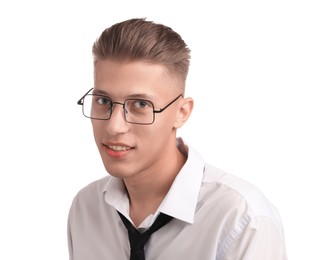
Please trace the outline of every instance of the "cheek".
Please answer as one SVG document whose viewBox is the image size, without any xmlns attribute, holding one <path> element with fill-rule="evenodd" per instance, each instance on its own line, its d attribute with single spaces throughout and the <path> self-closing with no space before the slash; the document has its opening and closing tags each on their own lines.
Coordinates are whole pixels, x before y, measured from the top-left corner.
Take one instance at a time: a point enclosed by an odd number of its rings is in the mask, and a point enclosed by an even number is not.
<svg viewBox="0 0 324 260">
<path fill-rule="evenodd" d="M 167 140 L 169 139 L 173 132 L 173 121 L 167 120 L 160 120 L 163 118 L 156 118 L 156 121 L 151 125 L 143 128 L 138 131 L 136 131 L 136 136 L 141 142 L 147 144 L 145 145 L 152 148 L 156 145 L 160 146 L 162 141 L 163 144 Z"/>
<path fill-rule="evenodd" d="M 98 143 L 101 139 L 103 128 L 104 127 L 100 126 L 101 125 L 97 123 L 99 122 L 92 122 L 92 128 L 94 137 L 97 144 L 98 144 Z"/>
<path fill-rule="evenodd" d="M 169 110 L 162 111 L 164 112 L 162 113 L 157 115 L 155 119 L 154 126 L 156 129 L 156 131 L 163 132 L 171 132 L 174 127 L 176 120 L 176 113 L 170 106 Z"/>
</svg>

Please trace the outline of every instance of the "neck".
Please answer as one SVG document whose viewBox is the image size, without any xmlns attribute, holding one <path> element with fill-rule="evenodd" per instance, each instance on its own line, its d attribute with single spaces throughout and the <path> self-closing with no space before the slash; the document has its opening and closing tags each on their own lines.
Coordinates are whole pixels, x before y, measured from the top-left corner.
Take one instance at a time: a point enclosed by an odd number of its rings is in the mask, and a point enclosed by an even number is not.
<svg viewBox="0 0 324 260">
<path fill-rule="evenodd" d="M 169 156 L 165 163 L 159 167 L 155 167 L 155 169 L 142 175 L 140 179 L 132 180 L 128 179 L 124 179 L 125 186 L 128 192 L 130 203 L 130 216 L 133 222 L 136 226 L 140 225 L 147 216 L 155 213 L 158 208 L 165 197 L 178 173 L 186 161 L 186 158 L 177 148 L 176 151 L 172 156 Z"/>
</svg>

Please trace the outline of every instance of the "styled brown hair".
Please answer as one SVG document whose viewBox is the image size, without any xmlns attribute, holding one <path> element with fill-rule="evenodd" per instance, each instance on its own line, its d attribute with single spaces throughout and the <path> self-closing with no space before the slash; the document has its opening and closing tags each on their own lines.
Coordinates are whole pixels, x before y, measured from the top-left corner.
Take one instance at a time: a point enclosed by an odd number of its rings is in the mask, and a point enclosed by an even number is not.
<svg viewBox="0 0 324 260">
<path fill-rule="evenodd" d="M 94 43 L 92 50 L 94 61 L 106 59 L 129 62 L 134 61 L 143 61 L 155 64 L 164 65 L 171 74 L 181 80 L 184 85 L 188 73 L 190 62 L 190 50 L 179 34 L 174 31 L 169 27 L 162 24 L 158 24 L 151 21 L 146 21 L 144 17 L 140 19 L 131 19 L 115 24 L 104 30 L 98 39 Z"/>
</svg>

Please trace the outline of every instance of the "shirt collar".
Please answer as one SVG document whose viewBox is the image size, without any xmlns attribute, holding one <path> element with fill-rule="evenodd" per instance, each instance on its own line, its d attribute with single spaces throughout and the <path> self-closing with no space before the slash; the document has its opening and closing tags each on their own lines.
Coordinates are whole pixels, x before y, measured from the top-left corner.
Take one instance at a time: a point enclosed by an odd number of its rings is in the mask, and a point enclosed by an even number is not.
<svg viewBox="0 0 324 260">
<path fill-rule="evenodd" d="M 204 162 L 200 155 L 190 146 L 186 146 L 179 138 L 178 143 L 179 150 L 183 151 L 185 149 L 187 152 L 187 160 L 175 179 L 170 189 L 165 198 L 161 204 L 159 210 L 164 213 L 189 223 L 193 223 L 200 189 L 203 177 L 204 166 Z"/>
<path fill-rule="evenodd" d="M 184 144 L 182 139 L 178 139 L 178 147 L 180 151 L 187 154 L 187 160 L 175 179 L 166 196 L 157 211 L 162 212 L 176 218 L 189 223 L 193 223 L 196 209 L 197 202 L 202 181 L 204 168 L 204 162 L 200 155 L 191 147 Z M 107 203 L 126 216 L 129 216 L 129 199 L 123 182 L 120 178 L 111 177 L 106 185 L 104 189 L 105 195 L 105 200 Z"/>
</svg>

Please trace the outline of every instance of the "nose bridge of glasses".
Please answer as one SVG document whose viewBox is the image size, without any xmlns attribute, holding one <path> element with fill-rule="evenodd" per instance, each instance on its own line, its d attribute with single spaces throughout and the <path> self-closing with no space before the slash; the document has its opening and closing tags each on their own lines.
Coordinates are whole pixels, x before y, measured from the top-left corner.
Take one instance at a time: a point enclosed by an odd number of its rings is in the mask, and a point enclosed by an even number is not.
<svg viewBox="0 0 324 260">
<path fill-rule="evenodd" d="M 111 102 L 111 115 L 114 108 L 114 105 L 121 105 L 122 107 L 124 116 L 126 116 L 126 115 L 128 111 L 126 110 L 125 101 L 124 103 L 116 101 L 112 101 L 114 102 Z"/>
<path fill-rule="evenodd" d="M 111 102 L 112 106 L 115 104 L 122 105 L 124 108 L 125 104 L 125 103 L 114 101 Z"/>
<path fill-rule="evenodd" d="M 125 110 L 125 101 L 124 103 L 115 101 L 111 102 L 111 108 L 112 110 L 115 104 L 117 105 L 121 105 L 124 110 Z"/>
</svg>

